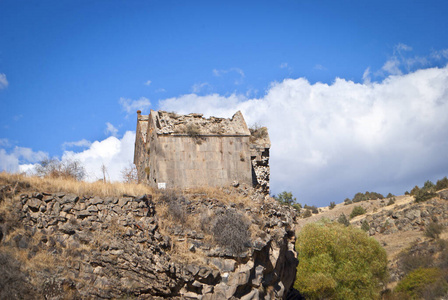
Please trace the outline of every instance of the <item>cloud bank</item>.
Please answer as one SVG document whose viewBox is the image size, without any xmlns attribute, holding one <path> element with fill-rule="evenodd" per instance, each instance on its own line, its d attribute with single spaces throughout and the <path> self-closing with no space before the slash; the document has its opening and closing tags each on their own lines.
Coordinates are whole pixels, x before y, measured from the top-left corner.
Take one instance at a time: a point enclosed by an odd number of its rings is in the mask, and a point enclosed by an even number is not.
<svg viewBox="0 0 448 300">
<path fill-rule="evenodd" d="M 367 80 L 362 84 L 338 78 L 331 85 L 319 83 L 311 84 L 304 78 L 286 79 L 282 82 L 272 84 L 264 97 L 249 99 L 241 95 L 222 96 L 215 94 L 204 96 L 190 94 L 164 100 L 159 103 L 160 109 L 182 113 L 199 112 L 209 115 L 229 117 L 238 110 L 242 111 L 248 124 L 257 123 L 268 127 L 272 144 L 271 153 L 271 185 L 274 193 L 291 190 L 302 203 L 314 203 L 327 206 L 330 200 L 340 202 L 360 191 L 372 190 L 384 193 L 402 194 L 414 184 L 421 184 L 428 179 L 433 180 L 448 175 L 448 91 L 448 66 L 441 68 L 422 69 L 403 75 L 391 68 L 394 74 L 379 82 L 372 83 Z"/>
</svg>

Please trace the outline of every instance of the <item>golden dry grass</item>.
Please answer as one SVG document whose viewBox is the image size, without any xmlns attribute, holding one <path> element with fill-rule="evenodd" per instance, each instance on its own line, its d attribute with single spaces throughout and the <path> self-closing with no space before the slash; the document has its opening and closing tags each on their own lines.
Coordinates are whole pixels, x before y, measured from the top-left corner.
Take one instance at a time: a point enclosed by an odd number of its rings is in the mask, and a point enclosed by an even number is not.
<svg viewBox="0 0 448 300">
<path fill-rule="evenodd" d="M 45 177 L 29 176 L 18 174 L 12 174 L 4 172 L 0 172 L 0 184 L 9 184 L 15 186 L 23 186 L 23 184 L 27 184 L 30 186 L 26 189 L 31 192 L 35 191 L 53 193 L 59 192 L 72 193 L 79 195 L 88 195 L 104 197 L 112 196 L 113 197 L 120 197 L 124 195 L 131 195 L 135 196 L 153 193 L 153 190 L 149 187 L 142 184 L 135 184 L 116 182 L 112 183 L 96 182 L 77 181 L 72 179 L 60 178 L 49 178 Z"/>
</svg>

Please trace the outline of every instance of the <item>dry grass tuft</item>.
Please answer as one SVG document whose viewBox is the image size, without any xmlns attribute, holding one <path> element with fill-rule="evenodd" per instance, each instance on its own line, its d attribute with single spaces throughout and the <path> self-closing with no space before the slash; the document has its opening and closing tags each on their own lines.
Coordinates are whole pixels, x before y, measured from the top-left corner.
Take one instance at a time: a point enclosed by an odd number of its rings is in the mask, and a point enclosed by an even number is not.
<svg viewBox="0 0 448 300">
<path fill-rule="evenodd" d="M 8 184 L 13 185 L 28 186 L 27 190 L 31 192 L 37 191 L 41 192 L 58 193 L 56 192 L 73 193 L 79 195 L 88 195 L 104 197 L 120 197 L 124 195 L 132 195 L 134 196 L 153 193 L 151 188 L 142 184 L 137 184 L 116 182 L 112 183 L 106 183 L 99 181 L 91 183 L 82 181 L 77 181 L 72 179 L 58 178 L 50 178 L 33 176 L 29 176 L 18 174 L 12 174 L 4 172 L 0 172 L 0 184 Z"/>
</svg>

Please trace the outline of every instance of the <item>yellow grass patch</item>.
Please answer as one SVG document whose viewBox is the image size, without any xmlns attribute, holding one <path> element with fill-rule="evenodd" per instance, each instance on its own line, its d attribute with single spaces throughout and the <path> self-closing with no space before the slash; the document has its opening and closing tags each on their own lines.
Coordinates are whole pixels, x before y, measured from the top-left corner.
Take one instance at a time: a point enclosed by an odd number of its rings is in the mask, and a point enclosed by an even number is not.
<svg viewBox="0 0 448 300">
<path fill-rule="evenodd" d="M 135 196 L 154 193 L 152 189 L 146 185 L 117 182 L 112 183 L 99 181 L 93 182 L 77 181 L 73 179 L 61 178 L 50 178 L 34 176 L 28 176 L 20 174 L 12 174 L 4 172 L 0 172 L 0 184 L 9 184 L 18 188 L 19 186 L 23 188 L 23 184 L 27 184 L 30 186 L 26 189 L 31 192 L 35 191 L 53 193 L 59 192 L 72 193 L 79 195 L 88 195 L 104 197 L 120 197 L 126 194 Z"/>
</svg>

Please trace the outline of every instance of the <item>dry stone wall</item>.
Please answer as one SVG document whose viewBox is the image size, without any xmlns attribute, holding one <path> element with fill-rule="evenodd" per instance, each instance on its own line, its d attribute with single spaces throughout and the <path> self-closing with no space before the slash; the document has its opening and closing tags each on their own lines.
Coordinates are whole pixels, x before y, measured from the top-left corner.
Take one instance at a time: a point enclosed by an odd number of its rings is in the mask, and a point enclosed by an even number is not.
<svg viewBox="0 0 448 300">
<path fill-rule="evenodd" d="M 212 212 L 219 210 L 233 210 L 241 214 L 245 214 L 262 233 L 258 238 L 250 241 L 244 253 L 235 254 L 205 242 L 203 234 L 178 226 L 169 227 L 165 235 L 160 228 L 160 217 L 157 213 L 157 206 L 150 195 L 138 197 L 129 196 L 100 198 L 60 193 L 36 193 L 21 195 L 19 206 L 19 217 L 24 230 L 16 232 L 4 232 L 13 235 L 3 241 L 4 246 L 27 250 L 29 258 L 46 253 L 55 259 L 55 270 L 41 272 L 44 297 L 48 299 L 63 299 L 69 290 L 74 299 L 107 299 L 129 297 L 144 299 L 168 298 L 201 299 L 283 299 L 294 282 L 297 261 L 294 249 L 294 234 L 291 228 L 296 216 L 294 211 L 268 201 L 257 208 L 232 204 L 227 205 L 206 197 L 200 201 L 186 201 L 183 208 L 191 212 L 206 208 Z M 176 256 L 173 245 L 184 240 L 189 246 L 191 256 L 199 249 L 205 254 L 205 264 L 183 261 Z"/>
</svg>

